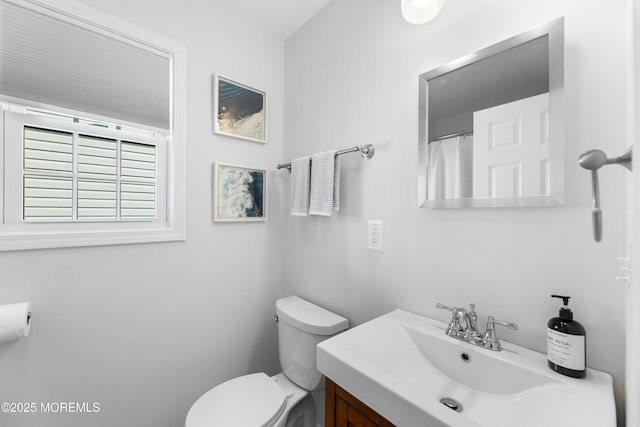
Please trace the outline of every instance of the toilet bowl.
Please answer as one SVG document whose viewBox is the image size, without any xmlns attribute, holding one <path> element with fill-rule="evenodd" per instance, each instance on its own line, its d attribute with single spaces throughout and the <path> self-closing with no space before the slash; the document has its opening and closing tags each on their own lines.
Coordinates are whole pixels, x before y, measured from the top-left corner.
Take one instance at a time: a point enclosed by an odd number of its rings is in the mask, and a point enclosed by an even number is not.
<svg viewBox="0 0 640 427">
<path fill-rule="evenodd" d="M 296 427 L 315 427 L 315 413 L 309 413 L 313 405 L 300 405 L 296 407 L 303 399 L 309 396 L 309 392 L 295 385 L 283 373 L 270 377 L 263 373 L 255 373 L 232 379 L 213 388 L 199 398 L 190 409 L 184 427 L 210 427 L 214 426 L 247 427 L 290 427 L 286 419 L 291 418 L 294 422 L 306 416 L 311 423 L 289 424 Z M 300 411 L 305 406 L 307 411 L 305 414 L 292 413 L 293 407 Z"/>
<path fill-rule="evenodd" d="M 347 319 L 293 295 L 292 297 L 280 299 L 276 302 L 276 317 L 278 324 L 279 358 L 283 372 L 271 377 L 263 373 L 255 373 L 231 379 L 213 388 L 201 396 L 190 408 L 185 421 L 185 427 L 316 427 L 316 403 L 311 393 L 323 386 L 322 375 L 316 369 L 316 344 L 348 328 Z"/>
</svg>

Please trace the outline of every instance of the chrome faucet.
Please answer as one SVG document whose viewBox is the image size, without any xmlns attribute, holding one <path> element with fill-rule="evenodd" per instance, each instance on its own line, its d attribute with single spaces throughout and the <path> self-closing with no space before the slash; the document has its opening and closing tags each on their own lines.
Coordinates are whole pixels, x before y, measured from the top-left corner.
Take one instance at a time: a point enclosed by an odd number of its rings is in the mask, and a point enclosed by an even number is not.
<svg viewBox="0 0 640 427">
<path fill-rule="evenodd" d="M 477 315 L 475 311 L 475 304 L 470 304 L 470 311 L 459 307 L 450 307 L 437 303 L 436 308 L 450 311 L 452 314 L 452 318 L 446 330 L 447 335 L 460 340 L 494 351 L 501 351 L 502 347 L 501 343 L 495 332 L 496 325 L 507 327 L 514 330 L 518 329 L 517 323 L 504 322 L 496 319 L 492 316 L 488 317 L 486 329 L 484 333 L 480 333 L 477 327 Z"/>
<path fill-rule="evenodd" d="M 475 314 L 473 304 L 471 307 L 472 316 L 466 309 L 458 307 L 448 307 L 439 303 L 436 304 L 436 308 L 448 310 L 452 313 L 452 318 L 446 332 L 447 335 L 460 339 L 465 340 L 471 335 L 477 332 L 476 321 L 477 317 Z"/>
</svg>

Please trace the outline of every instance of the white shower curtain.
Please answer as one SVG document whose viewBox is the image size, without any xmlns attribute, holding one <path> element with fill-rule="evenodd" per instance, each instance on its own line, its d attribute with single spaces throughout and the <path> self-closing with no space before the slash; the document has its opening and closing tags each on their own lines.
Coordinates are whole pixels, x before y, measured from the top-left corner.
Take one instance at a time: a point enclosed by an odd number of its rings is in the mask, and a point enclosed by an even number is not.
<svg viewBox="0 0 640 427">
<path fill-rule="evenodd" d="M 429 145 L 429 158 L 427 196 L 429 200 L 440 199 L 455 199 L 472 197 L 473 137 L 469 136 L 458 136 L 445 139 L 432 141 Z"/>
</svg>

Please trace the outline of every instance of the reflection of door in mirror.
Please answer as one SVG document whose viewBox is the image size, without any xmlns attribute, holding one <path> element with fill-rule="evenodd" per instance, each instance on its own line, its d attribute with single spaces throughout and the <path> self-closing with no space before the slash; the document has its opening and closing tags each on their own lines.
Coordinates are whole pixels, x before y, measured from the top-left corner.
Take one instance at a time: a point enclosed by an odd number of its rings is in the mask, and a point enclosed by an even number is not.
<svg viewBox="0 0 640 427">
<path fill-rule="evenodd" d="M 475 140 L 473 163 L 473 197 L 516 197 L 543 196 L 549 195 L 549 94 L 545 93 L 539 95 L 478 111 L 473 113 L 473 125 Z"/>
</svg>

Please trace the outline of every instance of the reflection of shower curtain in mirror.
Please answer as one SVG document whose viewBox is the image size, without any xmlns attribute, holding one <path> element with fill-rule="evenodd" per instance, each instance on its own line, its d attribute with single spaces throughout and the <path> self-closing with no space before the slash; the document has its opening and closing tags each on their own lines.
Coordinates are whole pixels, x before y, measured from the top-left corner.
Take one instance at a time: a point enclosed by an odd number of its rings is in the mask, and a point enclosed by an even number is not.
<svg viewBox="0 0 640 427">
<path fill-rule="evenodd" d="M 429 142 L 429 155 L 427 199 L 449 199 L 468 198 L 472 197 L 473 158 L 473 136 L 459 136 L 445 139 Z"/>
</svg>

